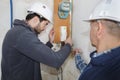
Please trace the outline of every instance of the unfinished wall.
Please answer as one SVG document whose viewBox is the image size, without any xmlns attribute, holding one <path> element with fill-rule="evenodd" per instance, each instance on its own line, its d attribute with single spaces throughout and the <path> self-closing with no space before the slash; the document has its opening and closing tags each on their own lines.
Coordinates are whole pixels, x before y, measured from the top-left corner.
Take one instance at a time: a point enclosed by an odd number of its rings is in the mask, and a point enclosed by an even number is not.
<svg viewBox="0 0 120 80">
<path fill-rule="evenodd" d="M 91 47 L 89 37 L 89 23 L 84 22 L 81 20 L 88 18 L 88 17 L 90 13 L 94 7 L 95 5 L 99 0 L 73 0 L 73 8 L 72 29 L 72 36 L 74 45 L 73 48 L 81 48 L 81 49 L 83 52 L 83 56 L 87 63 L 88 61 L 89 63 L 89 52 L 90 52 L 95 48 Z M 11 0 L 0 0 L 0 32 L 0 64 L 1 62 L 1 49 L 3 39 L 8 29 L 10 29 L 10 8 L 9 1 Z M 26 10 L 30 4 L 36 1 L 40 1 L 46 4 L 53 10 L 53 0 L 13 0 L 14 13 L 13 16 L 15 20 L 15 18 L 24 19 L 26 14 Z M 62 67 L 63 73 L 63 80 L 77 80 L 80 74 L 78 70 L 76 69 L 74 61 L 74 57 L 70 56 L 69 57 L 65 62 Z M 57 80 L 58 76 L 60 79 L 61 75 L 61 74 L 56 75 L 56 73 L 57 73 L 55 69 L 52 69 L 44 66 L 42 73 L 43 79 L 44 80 Z M 43 42 L 46 42 L 48 39 L 47 35 L 51 27 L 42 33 L 41 37 Z M 0 76 L 1 78 L 1 74 L 0 72 Z"/>
</svg>

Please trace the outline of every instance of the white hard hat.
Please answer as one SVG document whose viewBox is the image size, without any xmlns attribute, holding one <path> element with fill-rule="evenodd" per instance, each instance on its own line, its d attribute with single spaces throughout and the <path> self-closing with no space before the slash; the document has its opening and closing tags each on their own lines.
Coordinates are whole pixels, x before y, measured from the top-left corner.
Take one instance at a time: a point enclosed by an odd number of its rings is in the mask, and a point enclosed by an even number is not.
<svg viewBox="0 0 120 80">
<path fill-rule="evenodd" d="M 47 7 L 49 6 L 46 6 L 46 5 L 39 2 L 35 3 L 28 9 L 28 12 L 31 12 L 36 13 L 41 16 L 42 16 L 49 21 L 51 22 L 49 23 L 53 23 L 53 19 L 52 21 L 53 18 L 51 10 Z"/>
<path fill-rule="evenodd" d="M 115 21 L 120 22 L 120 8 L 119 10 L 120 6 L 120 0 L 102 0 L 96 7 L 92 13 L 87 21 L 95 20 L 102 19 L 106 19 Z"/>
</svg>

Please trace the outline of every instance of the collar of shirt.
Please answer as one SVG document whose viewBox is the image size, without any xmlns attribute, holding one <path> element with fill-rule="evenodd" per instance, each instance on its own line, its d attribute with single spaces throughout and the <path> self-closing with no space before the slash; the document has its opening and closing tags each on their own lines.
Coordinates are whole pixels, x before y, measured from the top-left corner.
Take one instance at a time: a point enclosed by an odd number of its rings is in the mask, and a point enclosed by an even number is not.
<svg viewBox="0 0 120 80">
<path fill-rule="evenodd" d="M 97 53 L 95 50 L 95 54 L 94 52 L 93 57 L 97 57 L 104 54 L 109 54 L 107 53 L 112 52 L 110 51 L 119 47 L 114 47 L 116 48 L 109 49 L 102 52 Z"/>
<path fill-rule="evenodd" d="M 103 54 L 106 54 L 112 50 L 110 49 L 108 50 L 106 50 L 102 52 L 97 53 L 96 51 L 93 55 L 93 57 L 97 57 Z"/>
</svg>

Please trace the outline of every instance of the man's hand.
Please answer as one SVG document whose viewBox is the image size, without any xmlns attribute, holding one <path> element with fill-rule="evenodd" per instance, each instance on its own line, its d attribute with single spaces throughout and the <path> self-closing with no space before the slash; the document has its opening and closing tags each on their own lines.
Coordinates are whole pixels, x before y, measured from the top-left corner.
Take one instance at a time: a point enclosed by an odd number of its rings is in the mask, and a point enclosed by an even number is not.
<svg viewBox="0 0 120 80">
<path fill-rule="evenodd" d="M 73 44 L 71 36 L 70 36 L 65 40 L 65 44 L 67 44 L 67 43 L 71 45 L 72 47 Z"/>
<path fill-rule="evenodd" d="M 79 53 L 83 53 L 82 52 L 80 49 L 76 48 L 77 49 L 73 49 L 73 53 L 74 55 Z"/>
<path fill-rule="evenodd" d="M 76 48 L 72 50 L 72 56 L 75 57 L 77 55 L 81 55 L 82 54 L 82 50 L 78 48 Z"/>
<path fill-rule="evenodd" d="M 54 28 L 52 28 L 49 33 L 49 40 L 52 44 L 54 40 Z"/>
</svg>

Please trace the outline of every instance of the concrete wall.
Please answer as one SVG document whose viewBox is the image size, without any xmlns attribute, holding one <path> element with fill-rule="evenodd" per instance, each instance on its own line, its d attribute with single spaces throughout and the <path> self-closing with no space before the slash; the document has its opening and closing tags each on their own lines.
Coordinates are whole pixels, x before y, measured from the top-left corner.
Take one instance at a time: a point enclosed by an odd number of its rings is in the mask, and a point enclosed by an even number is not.
<svg viewBox="0 0 120 80">
<path fill-rule="evenodd" d="M 99 0 L 73 0 L 73 6 L 72 28 L 72 36 L 74 44 L 73 48 L 79 48 L 83 51 L 83 55 L 81 56 L 87 61 L 85 62 L 89 62 L 90 58 L 89 57 L 89 52 L 93 51 L 95 49 L 92 47 L 91 46 L 89 38 L 89 30 L 90 28 L 89 23 L 84 22 L 81 20 L 88 18 L 89 15 L 92 10 L 96 4 Z M 2 42 L 6 32 L 7 32 L 8 29 L 10 29 L 10 6 L 9 4 L 10 0 L 0 0 L 0 63 L 1 61 L 1 56 Z M 53 10 L 53 0 L 13 0 L 14 14 L 14 18 L 24 19 L 24 18 L 26 14 L 26 10 L 30 4 L 36 1 L 40 1 L 46 4 Z M 69 57 L 65 62 L 62 67 L 63 73 L 63 80 L 77 80 L 79 75 L 80 75 L 79 71 L 76 69 L 74 61 L 74 57 L 70 56 Z M 50 68 L 42 68 L 43 70 L 43 76 L 44 80 L 57 80 L 57 76 L 59 77 L 62 75 L 60 74 L 56 75 L 57 73 L 55 69 Z M 46 37 L 49 32 L 49 30 L 51 27 L 41 34 L 43 34 L 43 35 L 39 37 L 42 37 L 42 41 L 46 42 L 48 39 L 48 37 Z M 45 67 L 44 64 L 43 66 Z M 1 76 L 1 72 L 0 74 Z"/>
</svg>

